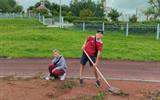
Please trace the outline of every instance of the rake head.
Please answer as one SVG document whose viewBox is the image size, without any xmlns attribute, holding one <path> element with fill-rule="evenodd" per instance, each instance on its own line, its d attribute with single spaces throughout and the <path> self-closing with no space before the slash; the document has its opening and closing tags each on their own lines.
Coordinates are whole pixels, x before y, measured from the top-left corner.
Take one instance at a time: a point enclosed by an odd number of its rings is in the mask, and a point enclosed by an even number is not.
<svg viewBox="0 0 160 100">
<path fill-rule="evenodd" d="M 109 87 L 108 90 L 110 92 L 113 94 L 117 95 L 121 94 L 122 91 L 118 88 L 114 87 Z"/>
</svg>

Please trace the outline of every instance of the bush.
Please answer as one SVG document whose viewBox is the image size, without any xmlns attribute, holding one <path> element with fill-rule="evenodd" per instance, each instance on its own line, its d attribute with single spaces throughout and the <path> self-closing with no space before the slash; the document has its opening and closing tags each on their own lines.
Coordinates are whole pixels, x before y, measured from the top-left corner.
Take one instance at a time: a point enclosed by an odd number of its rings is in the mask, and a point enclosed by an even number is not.
<svg viewBox="0 0 160 100">
<path fill-rule="evenodd" d="M 76 87 L 76 83 L 73 81 L 65 81 L 64 86 L 61 88 L 66 89 L 70 89 L 74 87 L 75 85 Z"/>
<path fill-rule="evenodd" d="M 108 22 L 108 19 L 104 18 L 94 17 L 79 17 L 71 16 L 69 17 L 64 17 L 64 20 L 66 20 L 70 22 L 75 22 L 73 23 L 78 22 L 93 22 L 102 21 L 100 22 L 104 21 Z"/>
<path fill-rule="evenodd" d="M 99 92 L 95 97 L 94 95 L 93 100 L 104 100 L 106 94 L 104 92 Z"/>
</svg>

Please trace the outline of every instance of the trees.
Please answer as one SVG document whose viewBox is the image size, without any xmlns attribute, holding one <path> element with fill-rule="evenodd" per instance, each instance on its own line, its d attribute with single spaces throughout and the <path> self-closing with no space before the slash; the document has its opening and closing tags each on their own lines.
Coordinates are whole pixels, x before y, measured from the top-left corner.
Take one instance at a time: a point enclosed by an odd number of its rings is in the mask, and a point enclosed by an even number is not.
<svg viewBox="0 0 160 100">
<path fill-rule="evenodd" d="M 42 14 L 45 15 L 48 13 L 49 10 L 50 12 L 53 16 L 59 16 L 60 5 L 59 5 L 55 3 L 51 3 L 51 2 L 47 0 L 41 0 L 41 1 L 36 3 L 35 5 L 28 8 L 28 10 L 32 10 L 33 12 L 37 12 Z M 66 5 L 62 5 L 61 8 L 62 6 L 62 16 L 64 16 L 68 15 L 70 11 L 70 7 Z M 43 9 L 39 10 L 38 8 L 38 12 L 36 8 L 40 7 L 42 1 L 44 2 L 44 7 L 48 9 L 48 11 L 45 10 L 47 9 L 45 9 L 41 10 Z"/>
<path fill-rule="evenodd" d="M 17 4 L 15 0 L 8 0 L 8 3 L 13 9 Z"/>
<path fill-rule="evenodd" d="M 52 6 L 51 9 L 50 9 L 53 16 L 59 16 L 59 10 L 60 6 L 58 4 L 54 3 L 52 3 L 51 6 Z"/>
<path fill-rule="evenodd" d="M 89 9 L 84 9 L 80 11 L 80 17 L 92 17 L 93 15 L 91 10 Z"/>
<path fill-rule="evenodd" d="M 69 6 L 67 5 L 61 5 L 62 11 L 62 16 L 73 16 L 80 17 L 78 16 L 85 17 L 100 17 L 100 18 L 104 17 L 104 7 L 102 3 L 96 3 L 92 0 L 72 0 L 72 1 Z M 60 5 L 55 3 L 52 3 L 48 0 L 44 1 L 43 1 L 46 8 L 49 9 L 53 16 L 59 16 Z M 41 4 L 41 2 L 37 2 L 34 7 L 29 7 L 28 10 L 33 10 L 40 6 Z"/>
<path fill-rule="evenodd" d="M 138 19 L 136 15 L 134 14 L 135 15 L 131 15 L 133 16 L 129 18 L 129 22 L 130 22 L 134 23 L 137 22 L 137 18 Z"/>
<path fill-rule="evenodd" d="M 23 7 L 19 5 L 16 5 L 13 10 L 13 12 L 19 13 L 23 11 Z"/>
<path fill-rule="evenodd" d="M 11 7 L 8 2 L 8 0 L 0 0 L 0 9 L 4 12 L 10 12 L 12 8 Z"/>
<path fill-rule="evenodd" d="M 147 18 L 148 21 L 150 17 L 153 13 L 154 15 L 154 10 L 152 8 L 148 8 L 145 12 L 144 10 L 144 13 Z"/>
<path fill-rule="evenodd" d="M 91 0 L 85 0 L 77 1 L 79 0 L 75 0 L 70 3 L 70 8 L 73 16 L 78 16 L 83 15 L 83 16 L 88 17 L 86 16 L 90 17 L 88 16 L 99 17 L 104 17 L 104 9 L 103 5 L 99 3 L 97 4 Z M 91 14 L 86 14 L 84 16 L 83 11 L 84 12 L 88 12 Z"/>
<path fill-rule="evenodd" d="M 111 9 L 110 13 L 108 13 L 108 17 L 114 22 L 117 22 L 118 21 L 118 17 L 122 16 L 121 15 L 116 9 Z"/>
<path fill-rule="evenodd" d="M 36 9 L 36 13 L 39 13 L 43 15 L 48 15 L 48 13 L 49 13 L 47 9 Z"/>
<path fill-rule="evenodd" d="M 150 6 L 144 13 L 147 17 L 148 19 L 150 17 L 152 20 L 152 17 L 155 21 L 159 16 L 160 18 L 160 0 L 149 0 L 149 2 L 147 2 L 151 5 Z"/>
<path fill-rule="evenodd" d="M 62 5 L 61 8 L 62 6 L 62 16 L 67 16 L 68 15 L 70 11 L 70 7 L 66 5 Z"/>
<path fill-rule="evenodd" d="M 17 4 L 15 0 L 0 0 L 0 9 L 4 12 L 13 12 L 18 13 L 23 11 L 23 7 Z"/>
<path fill-rule="evenodd" d="M 49 9 L 51 9 L 52 8 L 51 3 L 47 0 L 41 0 L 41 1 L 36 3 L 35 6 L 36 8 L 40 6 L 42 1 L 44 2 L 44 6 Z"/>
</svg>

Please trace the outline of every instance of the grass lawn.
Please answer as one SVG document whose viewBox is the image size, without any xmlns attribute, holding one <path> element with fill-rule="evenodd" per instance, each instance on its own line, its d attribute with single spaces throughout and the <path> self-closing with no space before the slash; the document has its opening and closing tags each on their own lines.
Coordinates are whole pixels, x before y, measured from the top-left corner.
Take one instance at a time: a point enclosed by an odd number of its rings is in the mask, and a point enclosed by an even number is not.
<svg viewBox="0 0 160 100">
<path fill-rule="evenodd" d="M 0 57 L 9 57 L 18 58 L 25 57 L 29 58 L 40 57 L 50 57 L 52 49 L 56 48 L 60 49 L 65 57 L 78 58 L 80 58 L 81 54 L 81 47 L 85 39 L 88 35 L 94 35 L 96 31 L 86 31 L 84 32 L 79 30 L 73 29 L 67 29 L 51 28 L 47 28 L 41 25 L 38 21 L 30 19 L 19 19 L 21 20 L 15 19 L 0 19 Z M 149 36 L 144 36 L 146 37 L 132 35 L 126 38 L 124 34 L 119 32 L 108 32 L 104 34 L 103 43 L 104 41 L 103 55 L 102 53 L 103 58 L 118 60 L 147 60 L 156 61 L 160 61 L 160 41 L 155 40 L 153 37 Z"/>
</svg>

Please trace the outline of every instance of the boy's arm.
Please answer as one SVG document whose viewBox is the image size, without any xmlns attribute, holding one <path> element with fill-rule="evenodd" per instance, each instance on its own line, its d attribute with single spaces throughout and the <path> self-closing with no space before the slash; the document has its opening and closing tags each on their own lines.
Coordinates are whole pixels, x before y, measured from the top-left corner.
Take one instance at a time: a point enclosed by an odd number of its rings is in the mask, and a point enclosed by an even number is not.
<svg viewBox="0 0 160 100">
<path fill-rule="evenodd" d="M 97 66 L 98 65 L 101 54 L 101 53 L 100 49 L 97 54 L 96 62 L 95 65 Z"/>
<path fill-rule="evenodd" d="M 87 40 L 86 38 L 82 46 L 82 50 L 84 50 Z"/>
<path fill-rule="evenodd" d="M 88 36 L 85 40 L 83 44 L 81 49 L 84 50 L 85 46 L 87 42 L 91 36 Z"/>
<path fill-rule="evenodd" d="M 97 54 L 96 63 L 94 64 L 98 65 L 100 57 L 101 57 L 102 50 L 103 46 L 103 42 L 101 42 L 100 47 L 99 45 Z"/>
</svg>

